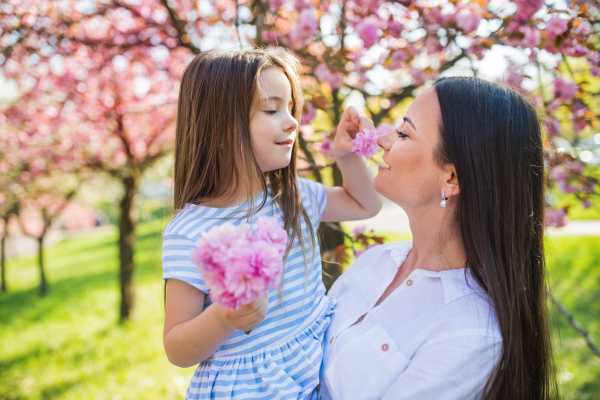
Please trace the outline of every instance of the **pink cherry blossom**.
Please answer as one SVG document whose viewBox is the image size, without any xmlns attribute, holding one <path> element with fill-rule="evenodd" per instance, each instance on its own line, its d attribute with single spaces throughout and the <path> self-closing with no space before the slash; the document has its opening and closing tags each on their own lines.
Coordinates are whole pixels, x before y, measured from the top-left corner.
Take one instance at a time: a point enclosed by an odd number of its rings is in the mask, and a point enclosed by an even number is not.
<svg viewBox="0 0 600 400">
<path fill-rule="evenodd" d="M 279 10 L 283 5 L 285 1 L 286 0 L 268 0 L 268 4 L 269 4 L 271 10 L 275 12 L 279 11 Z"/>
<path fill-rule="evenodd" d="M 262 216 L 257 219 L 257 229 L 256 238 L 272 245 L 283 255 L 287 245 L 287 233 L 281 228 L 277 219 L 273 217 Z"/>
<path fill-rule="evenodd" d="M 566 32 L 568 28 L 568 20 L 556 16 L 549 19 L 546 23 L 546 31 L 553 37 L 559 36 Z"/>
<path fill-rule="evenodd" d="M 298 49 L 305 47 L 309 39 L 314 35 L 318 28 L 319 22 L 313 9 L 304 9 L 299 16 L 298 24 L 290 31 L 289 37 L 291 46 Z"/>
<path fill-rule="evenodd" d="M 553 181 L 564 180 L 568 176 L 568 172 L 566 168 L 562 165 L 558 165 L 551 170 L 551 177 Z"/>
<path fill-rule="evenodd" d="M 332 89 L 336 88 L 340 86 L 342 82 L 342 77 L 338 74 L 333 73 L 325 64 L 320 64 L 314 71 L 315 75 L 319 81 L 328 83 Z"/>
<path fill-rule="evenodd" d="M 197 266 L 210 291 L 212 300 L 227 309 L 234 310 L 253 301 L 259 297 L 266 291 L 277 287 L 283 270 L 283 257 L 287 242 L 287 234 L 279 225 L 277 219 L 273 217 L 261 216 L 257 221 L 257 233 L 253 233 L 252 227 L 246 222 L 236 226 L 229 222 L 215 227 L 204 233 L 197 243 L 197 247 L 190 253 L 190 258 Z"/>
<path fill-rule="evenodd" d="M 548 208 L 545 213 L 546 221 L 546 226 L 561 227 L 565 226 L 568 220 L 567 215 L 565 209 L 552 209 Z"/>
<path fill-rule="evenodd" d="M 354 145 L 351 150 L 357 155 L 364 156 L 367 158 L 371 158 L 379 151 L 379 147 L 377 143 L 377 138 L 378 136 L 375 129 L 364 129 L 364 133 L 359 131 L 356 135 L 356 138 L 351 141 L 355 144 Z"/>
<path fill-rule="evenodd" d="M 356 236 L 357 236 L 363 233 L 366 229 L 367 228 L 363 225 L 362 225 L 355 227 L 353 231 L 353 235 Z"/>
<path fill-rule="evenodd" d="M 512 0 L 517 6 L 516 20 L 523 22 L 531 19 L 534 14 L 541 9 L 544 4 L 544 0 Z"/>
<path fill-rule="evenodd" d="M 548 133 L 551 138 L 557 136 L 561 133 L 562 129 L 560 122 L 556 119 L 552 117 L 547 117 L 546 120 L 546 126 L 548 130 Z"/>
<path fill-rule="evenodd" d="M 395 70 L 403 66 L 410 58 L 409 54 L 404 50 L 402 49 L 398 49 L 392 53 L 389 64 L 385 65 L 386 68 L 391 70 Z"/>
<path fill-rule="evenodd" d="M 301 124 L 304 125 L 310 124 L 315 118 L 316 116 L 316 110 L 311 103 L 306 103 L 304 106 L 303 113 L 301 119 Z"/>
<path fill-rule="evenodd" d="M 575 33 L 582 36 L 586 36 L 590 34 L 593 30 L 592 27 L 589 22 L 584 20 L 575 30 Z"/>
<path fill-rule="evenodd" d="M 560 77 L 555 80 L 554 85 L 554 94 L 555 98 L 560 98 L 564 99 L 569 100 L 574 98 L 578 91 L 578 85 L 574 82 L 566 82 Z"/>
<path fill-rule="evenodd" d="M 551 101 L 546 107 L 548 111 L 555 111 L 559 108 L 561 103 L 560 102 L 558 99 L 555 99 Z"/>
<path fill-rule="evenodd" d="M 576 186 L 565 180 L 561 180 L 556 182 L 558 187 L 562 192 L 567 194 L 579 192 L 580 188 Z"/>
<path fill-rule="evenodd" d="M 533 29 L 526 26 L 521 29 L 521 31 L 524 35 L 523 41 L 524 47 L 531 48 L 538 47 L 541 42 L 541 37 L 539 29 Z"/>
<path fill-rule="evenodd" d="M 369 48 L 379 41 L 378 26 L 378 20 L 374 17 L 367 17 L 360 22 L 356 27 L 357 34 L 363 41 L 365 48 Z"/>
<path fill-rule="evenodd" d="M 323 139 L 321 142 L 320 151 L 325 155 L 328 157 L 333 158 L 334 156 L 333 148 L 334 143 L 332 140 L 328 139 Z"/>
<path fill-rule="evenodd" d="M 561 51 L 566 55 L 572 57 L 582 57 L 588 54 L 590 50 L 586 47 L 585 47 L 578 44 L 574 46 L 563 46 L 561 47 Z"/>
<path fill-rule="evenodd" d="M 468 34 L 474 32 L 478 27 L 480 23 L 482 16 L 476 13 L 471 9 L 463 9 L 458 12 L 456 16 L 457 26 Z"/>
</svg>

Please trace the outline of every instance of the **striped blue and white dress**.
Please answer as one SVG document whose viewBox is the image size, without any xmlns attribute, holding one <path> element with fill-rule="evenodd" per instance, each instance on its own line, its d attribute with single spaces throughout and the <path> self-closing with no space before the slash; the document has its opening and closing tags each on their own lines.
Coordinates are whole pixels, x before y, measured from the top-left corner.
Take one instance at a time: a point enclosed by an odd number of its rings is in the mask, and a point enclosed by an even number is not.
<svg viewBox="0 0 600 400">
<path fill-rule="evenodd" d="M 270 291 L 267 315 L 264 321 L 248 335 L 241 331 L 236 331 L 221 345 L 213 356 L 198 365 L 187 392 L 187 399 L 307 399 L 316 393 L 323 354 L 323 345 L 324 332 L 329 324 L 335 301 L 326 295 L 323 283 L 320 250 L 315 236 L 316 249 L 307 244 L 306 259 L 310 267 L 306 268 L 302 250 L 297 239 L 285 263 L 282 305 L 277 288 Z M 229 221 L 237 225 L 246 220 L 247 205 L 227 208 L 213 208 L 188 204 L 167 226 L 163 232 L 162 262 L 164 279 L 178 279 L 186 282 L 206 293 L 210 293 L 201 275 L 190 260 L 190 252 L 202 233 L 215 226 Z M 326 202 L 326 193 L 323 185 L 306 179 L 299 179 L 302 202 L 309 216 L 315 232 L 322 217 Z M 265 205 L 249 222 L 252 226 L 260 215 L 276 216 L 283 227 L 281 212 L 269 194 Z M 308 230 L 302 217 L 302 232 L 309 238 Z M 255 199 L 255 204 L 262 202 L 262 195 Z M 208 299 L 205 308 L 212 303 Z"/>
</svg>

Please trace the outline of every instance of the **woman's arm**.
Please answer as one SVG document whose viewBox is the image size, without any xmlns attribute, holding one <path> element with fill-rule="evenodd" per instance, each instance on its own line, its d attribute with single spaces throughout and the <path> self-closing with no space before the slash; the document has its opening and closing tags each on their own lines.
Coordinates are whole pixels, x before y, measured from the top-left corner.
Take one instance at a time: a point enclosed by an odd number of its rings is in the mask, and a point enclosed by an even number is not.
<svg viewBox="0 0 600 400">
<path fill-rule="evenodd" d="M 500 337 L 496 338 L 484 336 L 467 334 L 459 336 L 451 336 L 424 346 L 416 351 L 407 367 L 397 380 L 387 391 L 381 400 L 426 399 L 446 400 L 457 399 L 476 399 L 480 398 L 497 361 L 502 344 Z"/>
<path fill-rule="evenodd" d="M 365 158 L 354 154 L 351 149 L 354 145 L 351 141 L 361 129 L 374 129 L 373 122 L 365 117 L 361 117 L 355 107 L 348 107 L 344 113 L 340 123 L 337 128 L 334 144 L 334 153 L 336 162 L 342 173 L 344 183 L 342 187 L 326 187 L 327 195 L 327 203 L 322 220 L 326 222 L 336 222 L 348 220 L 356 220 L 368 218 L 377 214 L 382 206 L 382 200 L 373 188 L 373 174 Z"/>
<path fill-rule="evenodd" d="M 263 321 L 266 315 L 268 300 L 267 293 L 253 302 L 234 311 L 229 311 L 215 303 L 203 310 L 205 295 L 202 291 L 187 283 L 176 279 L 168 279 L 166 291 L 165 318 L 163 341 L 167 357 L 171 363 L 180 367 L 187 367 L 195 365 L 209 358 L 235 330 L 250 331 Z"/>
</svg>

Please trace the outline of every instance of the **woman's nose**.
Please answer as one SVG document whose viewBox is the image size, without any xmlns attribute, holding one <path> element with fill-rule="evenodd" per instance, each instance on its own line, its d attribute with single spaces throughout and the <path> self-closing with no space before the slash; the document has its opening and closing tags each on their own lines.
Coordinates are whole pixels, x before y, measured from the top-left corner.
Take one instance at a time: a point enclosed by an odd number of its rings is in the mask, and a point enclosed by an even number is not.
<svg viewBox="0 0 600 400">
<path fill-rule="evenodd" d="M 377 143 L 384 151 L 389 149 L 390 139 L 390 137 L 389 136 L 391 131 L 377 137 Z"/>
</svg>

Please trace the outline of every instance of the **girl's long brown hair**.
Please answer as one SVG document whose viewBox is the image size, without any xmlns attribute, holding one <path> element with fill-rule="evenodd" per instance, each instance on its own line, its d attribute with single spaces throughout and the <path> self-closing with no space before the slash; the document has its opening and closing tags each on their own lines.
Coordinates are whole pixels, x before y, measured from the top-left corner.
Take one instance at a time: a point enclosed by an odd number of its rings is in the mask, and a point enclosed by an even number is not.
<svg viewBox="0 0 600 400">
<path fill-rule="evenodd" d="M 453 204 L 467 256 L 467 265 L 478 284 L 485 290 L 492 302 L 502 336 L 502 348 L 499 360 L 485 388 L 484 399 L 530 400 L 549 399 L 556 390 L 553 368 L 546 294 L 544 246 L 544 168 L 542 135 L 536 108 L 528 99 L 509 87 L 470 77 L 454 77 L 437 80 L 435 87 L 442 113 L 441 138 L 437 156 L 442 165 L 452 163 L 456 169 L 460 192 Z"/>
<path fill-rule="evenodd" d="M 302 247 L 306 265 L 306 249 L 301 227 L 301 218 L 304 218 L 308 230 L 313 257 L 315 248 L 314 229 L 302 202 L 297 180 L 296 156 L 298 149 L 297 140 L 293 146 L 290 164 L 285 168 L 263 173 L 255 157 L 250 136 L 250 124 L 254 106 L 260 95 L 260 73 L 268 68 L 279 68 L 290 81 L 293 103 L 292 116 L 300 122 L 303 105 L 303 100 L 299 77 L 301 66 L 294 57 L 283 51 L 251 50 L 214 51 L 199 53 L 185 69 L 181 83 L 178 103 L 174 165 L 174 217 L 188 204 L 200 205 L 216 199 L 226 202 L 239 195 L 240 191 L 247 195 L 249 206 L 245 217 L 249 218 L 264 206 L 269 192 L 281 211 L 285 229 L 289 235 L 286 258 L 296 238 Z M 263 193 L 262 203 L 255 205 L 253 195 L 259 192 Z"/>
</svg>

